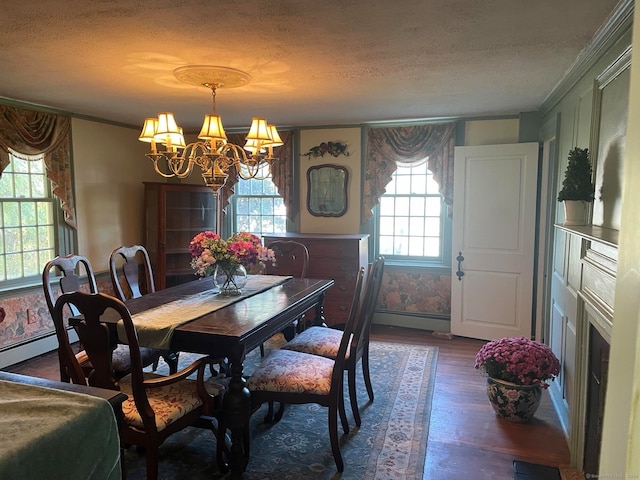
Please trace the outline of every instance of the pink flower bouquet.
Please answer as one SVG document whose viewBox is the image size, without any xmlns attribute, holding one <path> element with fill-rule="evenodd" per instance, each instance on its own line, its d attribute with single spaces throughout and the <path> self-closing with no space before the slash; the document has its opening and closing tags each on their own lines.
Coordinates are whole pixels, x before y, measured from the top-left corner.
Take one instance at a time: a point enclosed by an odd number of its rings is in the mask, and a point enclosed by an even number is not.
<svg viewBox="0 0 640 480">
<path fill-rule="evenodd" d="M 192 257 L 191 266 L 195 271 L 196 275 L 203 277 L 213 275 L 216 265 L 219 265 L 227 270 L 236 265 L 241 264 L 246 268 L 259 264 L 272 263 L 276 260 L 273 250 L 264 247 L 258 236 L 245 232 L 240 232 L 233 235 L 227 240 L 222 239 L 218 234 L 210 231 L 204 231 L 195 236 L 189 244 L 189 251 Z"/>
<path fill-rule="evenodd" d="M 545 389 L 549 386 L 548 381 L 553 379 L 560 373 L 560 364 L 557 358 L 548 346 L 540 342 L 534 341 L 524 337 L 512 337 L 489 341 L 478 352 L 475 359 L 475 368 L 492 378 L 499 379 L 519 385 L 539 385 Z"/>
</svg>

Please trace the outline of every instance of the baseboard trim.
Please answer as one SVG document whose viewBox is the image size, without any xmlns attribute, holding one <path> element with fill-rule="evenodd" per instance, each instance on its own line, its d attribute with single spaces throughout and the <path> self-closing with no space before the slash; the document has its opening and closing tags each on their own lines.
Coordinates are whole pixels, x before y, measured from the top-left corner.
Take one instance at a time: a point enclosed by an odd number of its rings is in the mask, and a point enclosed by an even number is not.
<svg viewBox="0 0 640 480">
<path fill-rule="evenodd" d="M 55 333 L 31 342 L 13 347 L 0 352 L 0 368 L 5 368 L 58 349 L 58 342 Z M 77 336 L 74 330 L 69 330 L 69 338 L 72 343 L 77 341 Z"/>
<path fill-rule="evenodd" d="M 374 316 L 373 324 L 376 324 L 424 330 L 442 332 L 450 332 L 450 320 L 442 318 L 435 318 L 388 313 L 389 312 L 377 312 Z"/>
</svg>

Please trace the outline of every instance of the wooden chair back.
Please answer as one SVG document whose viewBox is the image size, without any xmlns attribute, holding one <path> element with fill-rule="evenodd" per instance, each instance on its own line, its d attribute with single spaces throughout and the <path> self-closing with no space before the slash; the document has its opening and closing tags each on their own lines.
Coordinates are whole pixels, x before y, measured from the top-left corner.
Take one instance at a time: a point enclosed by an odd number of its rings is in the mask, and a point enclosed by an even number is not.
<svg viewBox="0 0 640 480">
<path fill-rule="evenodd" d="M 123 404 L 124 415 L 120 418 L 120 443 L 138 445 L 145 448 L 147 472 L 147 479 L 154 480 L 158 477 L 159 446 L 170 435 L 188 426 L 196 426 L 214 429 L 214 425 L 208 419 L 218 414 L 219 402 L 224 386 L 210 384 L 211 394 L 204 384 L 204 372 L 209 360 L 205 358 L 199 358 L 189 366 L 169 376 L 152 375 L 145 380 L 142 357 L 137 335 L 129 310 L 122 301 L 115 297 L 101 293 L 87 293 L 79 291 L 60 295 L 54 306 L 54 319 L 62 320 L 64 308 L 73 307 L 81 314 L 71 320 L 78 333 L 93 368 L 87 377 L 87 385 L 114 390 L 125 390 L 129 398 Z M 130 354 L 130 375 L 118 380 L 112 364 L 112 334 L 108 326 L 101 321 L 103 315 L 112 309 L 121 318 Z M 174 411 L 169 424 L 166 419 L 160 419 L 168 411 Z M 199 405 L 193 405 L 194 386 L 200 401 Z M 187 378 L 197 374 L 197 381 Z M 136 411 L 141 421 L 136 420 Z"/>
<path fill-rule="evenodd" d="M 332 380 L 332 388 L 342 388 L 342 383 L 344 379 L 343 372 L 347 358 L 347 352 L 352 341 L 355 330 L 358 320 L 358 308 L 355 308 L 357 301 L 353 301 L 354 305 L 351 309 L 347 322 L 344 328 L 338 352 L 335 359 L 335 363 Z M 356 285 L 354 291 L 354 299 L 360 298 L 364 283 L 364 267 L 360 267 L 356 279 Z"/>
<path fill-rule="evenodd" d="M 275 265 L 266 264 L 266 274 L 279 275 L 290 275 L 297 278 L 306 278 L 309 267 L 309 253 L 307 247 L 303 244 L 299 242 L 291 240 L 277 240 L 270 243 L 267 247 L 274 251 L 276 260 Z"/>
<path fill-rule="evenodd" d="M 88 288 L 91 293 L 96 293 L 98 290 L 96 280 L 90 262 L 86 257 L 75 254 L 65 256 L 59 256 L 48 262 L 43 269 L 42 280 L 45 298 L 51 314 L 57 297 L 54 292 L 52 283 L 59 278 L 59 291 L 62 293 L 69 293 L 81 290 L 83 275 L 87 277 Z M 52 275 L 54 269 L 58 272 L 55 277 Z"/>
<path fill-rule="evenodd" d="M 53 320 L 55 330 L 59 345 L 58 354 L 61 381 L 77 384 L 86 384 L 84 367 L 88 369 L 88 362 L 86 354 L 83 350 L 74 353 L 70 344 L 66 322 L 66 318 L 79 313 L 72 309 L 64 316 L 54 317 L 54 307 L 57 297 L 61 294 L 79 291 L 83 288 L 83 277 L 86 276 L 89 292 L 97 293 L 97 283 L 89 260 L 84 256 L 73 254 L 65 256 L 59 256 L 48 262 L 43 269 L 42 280 L 45 299 Z M 54 287 L 57 280 L 59 287 Z"/>
<path fill-rule="evenodd" d="M 109 265 L 111 280 L 117 297 L 123 301 L 129 298 L 137 298 L 145 294 L 155 292 L 155 284 L 151 265 L 149 255 L 145 247 L 141 245 L 133 245 L 131 246 L 121 246 L 113 250 L 110 256 Z M 125 294 L 120 278 L 122 278 L 131 295 Z"/>
<path fill-rule="evenodd" d="M 370 330 L 374 314 L 376 304 L 381 287 L 385 261 L 384 257 L 379 256 L 371 264 L 367 278 L 362 301 L 360 305 L 356 316 L 350 355 L 350 361 L 357 362 L 362 356 L 364 351 L 368 349 Z"/>
<path fill-rule="evenodd" d="M 75 318 L 73 326 L 77 331 L 86 352 L 93 367 L 92 371 L 88 376 L 88 384 L 96 387 L 119 390 L 118 384 L 112 364 L 112 353 L 113 347 L 110 332 L 107 325 L 101 322 L 102 315 L 109 309 L 114 309 L 122 319 L 127 338 L 131 364 L 131 374 L 134 380 L 142 381 L 142 364 L 137 336 L 127 307 L 117 298 L 101 293 L 88 293 L 78 291 L 61 295 L 56 302 L 54 310 L 54 317 L 58 320 L 62 317 L 64 307 L 69 306 L 78 311 L 79 316 Z"/>
</svg>

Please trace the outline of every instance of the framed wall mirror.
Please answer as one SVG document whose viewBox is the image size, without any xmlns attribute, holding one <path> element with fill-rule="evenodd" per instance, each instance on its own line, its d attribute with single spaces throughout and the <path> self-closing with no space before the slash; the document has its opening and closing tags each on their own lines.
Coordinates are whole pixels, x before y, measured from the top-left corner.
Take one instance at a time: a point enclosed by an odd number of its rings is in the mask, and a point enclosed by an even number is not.
<svg viewBox="0 0 640 480">
<path fill-rule="evenodd" d="M 310 214 L 319 217 L 340 217 L 346 213 L 348 204 L 347 199 L 348 172 L 346 167 L 332 164 L 325 164 L 310 167 L 307 171 L 307 208 Z"/>
</svg>

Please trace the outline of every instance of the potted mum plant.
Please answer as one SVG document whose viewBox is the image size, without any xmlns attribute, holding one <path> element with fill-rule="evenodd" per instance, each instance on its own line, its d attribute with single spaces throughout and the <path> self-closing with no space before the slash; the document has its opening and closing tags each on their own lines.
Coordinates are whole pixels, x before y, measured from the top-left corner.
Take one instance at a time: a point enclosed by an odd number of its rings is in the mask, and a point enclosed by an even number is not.
<svg viewBox="0 0 640 480">
<path fill-rule="evenodd" d="M 558 201 L 564 202 L 565 214 L 565 225 L 582 225 L 586 224 L 588 209 L 588 203 L 592 202 L 594 198 L 594 185 L 592 182 L 592 169 L 589 157 L 589 150 L 576 147 L 569 152 L 568 163 L 561 189 L 558 195 Z"/>
<path fill-rule="evenodd" d="M 491 341 L 485 344 L 478 352 L 475 359 L 475 368 L 480 370 L 487 378 L 487 394 L 494 410 L 499 416 L 513 422 L 524 423 L 532 419 L 538 407 L 543 389 L 548 388 L 549 384 L 560 373 L 560 363 L 548 345 L 523 337 L 508 337 Z"/>
</svg>

